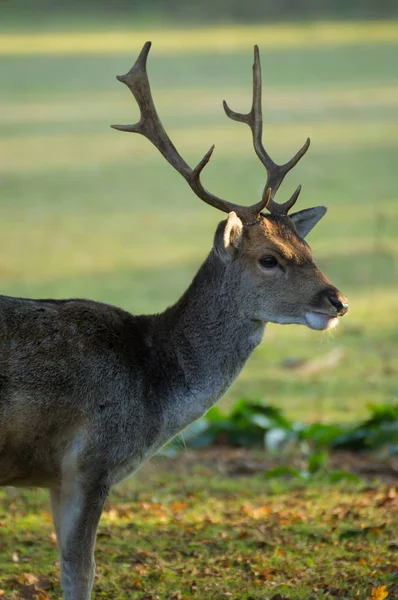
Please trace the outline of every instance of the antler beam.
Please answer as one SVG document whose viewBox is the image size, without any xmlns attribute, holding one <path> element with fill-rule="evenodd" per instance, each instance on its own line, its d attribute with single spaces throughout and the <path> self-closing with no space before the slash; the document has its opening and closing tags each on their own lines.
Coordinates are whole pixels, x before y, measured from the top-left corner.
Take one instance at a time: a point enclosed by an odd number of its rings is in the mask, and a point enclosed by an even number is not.
<svg viewBox="0 0 398 600">
<path fill-rule="evenodd" d="M 258 46 L 255 44 L 254 51 L 253 78 L 253 93 L 252 106 L 250 112 L 246 114 L 236 112 L 230 109 L 225 100 L 223 102 L 224 110 L 229 118 L 239 122 L 246 123 L 250 128 L 252 132 L 253 142 L 256 153 L 260 160 L 265 166 L 267 173 L 267 179 L 264 190 L 263 198 L 267 197 L 267 191 L 271 188 L 271 197 L 269 201 L 266 205 L 270 212 L 277 215 L 286 215 L 290 209 L 295 203 L 301 191 L 301 185 L 297 188 L 289 200 L 283 204 L 279 204 L 274 201 L 274 197 L 282 182 L 287 173 L 293 168 L 307 151 L 310 144 L 310 139 L 308 138 L 305 143 L 292 159 L 283 165 L 279 165 L 274 162 L 264 148 L 262 141 L 262 131 L 263 127 L 262 114 L 262 84 L 260 58 Z"/>
<path fill-rule="evenodd" d="M 132 68 L 126 75 L 117 77 L 117 79 L 126 85 L 130 89 L 136 100 L 141 112 L 141 119 L 134 125 L 111 125 L 117 130 L 141 134 L 150 140 L 174 169 L 178 171 L 184 178 L 198 197 L 208 204 L 227 213 L 234 211 L 246 223 L 255 220 L 260 212 L 264 209 L 269 199 L 269 195 L 264 195 L 261 201 L 251 206 L 242 206 L 224 200 L 214 195 L 205 189 L 200 180 L 200 175 L 203 169 L 209 161 L 214 149 L 214 144 L 194 169 L 191 169 L 178 152 L 162 125 L 153 101 L 146 66 L 147 58 L 152 42 L 146 42 L 137 60 Z"/>
</svg>

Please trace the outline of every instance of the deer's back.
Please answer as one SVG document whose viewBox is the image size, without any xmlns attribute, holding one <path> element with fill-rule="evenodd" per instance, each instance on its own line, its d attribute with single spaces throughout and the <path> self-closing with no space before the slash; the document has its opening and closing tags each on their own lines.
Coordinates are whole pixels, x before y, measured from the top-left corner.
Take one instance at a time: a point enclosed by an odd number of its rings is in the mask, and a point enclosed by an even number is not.
<svg viewBox="0 0 398 600">
<path fill-rule="evenodd" d="M 145 394 L 145 373 L 150 369 L 151 357 L 150 332 L 152 325 L 152 317 L 135 317 L 115 307 L 84 300 L 34 300 L 0 297 L 0 484 L 22 482 L 42 484 L 47 475 L 54 477 L 66 447 L 83 432 L 86 446 L 85 455 L 89 463 L 91 453 L 99 456 L 101 447 L 107 446 L 109 456 L 117 460 L 117 440 L 124 435 L 132 435 L 128 428 L 138 427 L 137 443 L 141 435 L 148 437 L 148 431 L 143 431 L 144 415 L 148 410 L 156 413 L 156 408 L 144 404 L 152 402 L 150 394 Z M 156 414 L 151 422 L 156 425 Z"/>
</svg>

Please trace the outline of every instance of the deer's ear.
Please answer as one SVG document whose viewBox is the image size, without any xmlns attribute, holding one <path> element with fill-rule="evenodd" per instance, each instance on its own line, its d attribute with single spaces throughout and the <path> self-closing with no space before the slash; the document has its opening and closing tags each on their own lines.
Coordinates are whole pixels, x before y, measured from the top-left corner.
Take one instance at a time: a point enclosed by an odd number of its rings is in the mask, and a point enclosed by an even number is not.
<svg viewBox="0 0 398 600">
<path fill-rule="evenodd" d="M 327 208 L 323 206 L 313 207 L 314 208 L 305 209 L 295 213 L 289 215 L 295 226 L 297 232 L 300 237 L 305 238 L 307 235 L 324 215 L 327 211 Z"/>
<path fill-rule="evenodd" d="M 222 222 L 217 229 L 214 242 L 215 249 L 221 257 L 225 259 L 233 256 L 240 245 L 242 237 L 243 226 L 242 222 L 235 212 L 233 211 L 229 213 L 227 221 Z"/>
</svg>

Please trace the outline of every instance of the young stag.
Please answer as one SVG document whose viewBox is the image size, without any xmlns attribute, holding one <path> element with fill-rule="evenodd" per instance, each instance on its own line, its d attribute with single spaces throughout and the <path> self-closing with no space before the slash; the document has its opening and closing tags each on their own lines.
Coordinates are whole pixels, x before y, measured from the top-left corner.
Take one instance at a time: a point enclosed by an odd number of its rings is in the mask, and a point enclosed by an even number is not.
<svg viewBox="0 0 398 600">
<path fill-rule="evenodd" d="M 98 522 L 110 487 L 127 476 L 181 430 L 204 413 L 224 394 L 261 340 L 266 322 L 302 324 L 317 330 L 332 328 L 347 310 L 347 299 L 334 287 L 314 264 L 309 246 L 303 239 L 327 211 L 324 207 L 311 208 L 287 215 L 299 196 L 300 186 L 283 205 L 273 199 L 284 178 L 309 148 L 309 140 L 285 165 L 277 165 L 262 144 L 261 78 L 259 54 L 255 46 L 253 73 L 253 103 L 249 114 L 234 113 L 224 101 L 226 116 L 250 126 L 255 151 L 268 173 L 262 200 L 251 206 L 242 206 L 220 199 L 205 189 L 199 178 L 213 151 L 213 146 L 195 168 L 191 169 L 175 148 L 159 120 L 151 95 L 145 64 L 151 44 L 147 42 L 129 74 L 117 78 L 129 87 L 142 111 L 140 121 L 134 125 L 115 125 L 115 129 L 143 134 L 186 180 L 198 198 L 229 215 L 217 226 L 212 249 L 182 298 L 160 315 L 134 316 L 116 307 L 86 300 L 33 300 L 5 297 L 0 298 L 0 485 L 48 487 L 61 559 L 61 579 L 65 600 L 89 600 L 94 578 L 94 547 Z"/>
</svg>

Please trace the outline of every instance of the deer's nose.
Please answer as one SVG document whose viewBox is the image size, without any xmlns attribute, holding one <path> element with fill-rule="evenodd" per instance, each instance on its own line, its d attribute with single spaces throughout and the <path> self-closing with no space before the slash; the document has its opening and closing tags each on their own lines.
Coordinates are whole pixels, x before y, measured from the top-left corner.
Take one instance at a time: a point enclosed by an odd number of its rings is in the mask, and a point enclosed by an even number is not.
<svg viewBox="0 0 398 600">
<path fill-rule="evenodd" d="M 336 290 L 332 291 L 334 292 L 329 293 L 328 298 L 329 301 L 336 310 L 336 316 L 343 316 L 347 313 L 348 307 L 348 300 L 341 293 Z"/>
</svg>

